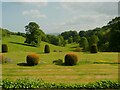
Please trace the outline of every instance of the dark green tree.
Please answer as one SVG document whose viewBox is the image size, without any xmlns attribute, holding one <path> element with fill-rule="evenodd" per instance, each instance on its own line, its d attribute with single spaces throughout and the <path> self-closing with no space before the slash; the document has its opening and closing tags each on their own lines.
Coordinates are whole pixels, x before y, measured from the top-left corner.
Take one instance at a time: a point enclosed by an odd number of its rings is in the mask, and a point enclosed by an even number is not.
<svg viewBox="0 0 120 90">
<path fill-rule="evenodd" d="M 72 36 L 73 41 L 72 39 L 72 42 L 78 42 L 79 40 L 79 33 L 78 35 L 77 31 L 64 31 L 66 32 L 62 32 L 61 35 L 62 37 L 63 35 L 64 40 L 69 40 Z"/>
<path fill-rule="evenodd" d="M 80 37 L 85 37 L 86 36 L 86 32 L 84 31 L 80 31 L 79 34 Z"/>
<path fill-rule="evenodd" d="M 63 36 L 60 35 L 58 36 L 60 40 L 59 42 L 60 46 L 65 46 L 66 45 L 66 41 L 64 40 Z"/>
<path fill-rule="evenodd" d="M 110 32 L 109 45 L 109 50 L 111 51 L 120 52 L 120 17 L 115 17 L 117 18 L 111 19 L 113 20 L 109 22 L 108 25 L 110 27 L 111 31 Z"/>
<path fill-rule="evenodd" d="M 25 43 L 31 44 L 35 46 L 39 46 L 41 41 L 41 37 L 42 33 L 41 34 L 42 30 L 40 30 L 40 28 L 38 24 L 34 22 L 30 22 L 29 24 L 25 26 L 26 35 L 26 39 Z"/>
<path fill-rule="evenodd" d="M 73 43 L 73 37 L 72 36 L 68 38 L 68 43 Z"/>
<path fill-rule="evenodd" d="M 79 46 L 83 48 L 83 51 L 87 51 L 89 47 L 89 45 L 88 41 L 86 37 L 82 37 L 79 44 L 81 45 Z"/>
<path fill-rule="evenodd" d="M 99 39 L 97 35 L 93 35 L 90 37 L 89 44 L 91 46 L 94 44 L 96 44 L 97 46 Z"/>
</svg>

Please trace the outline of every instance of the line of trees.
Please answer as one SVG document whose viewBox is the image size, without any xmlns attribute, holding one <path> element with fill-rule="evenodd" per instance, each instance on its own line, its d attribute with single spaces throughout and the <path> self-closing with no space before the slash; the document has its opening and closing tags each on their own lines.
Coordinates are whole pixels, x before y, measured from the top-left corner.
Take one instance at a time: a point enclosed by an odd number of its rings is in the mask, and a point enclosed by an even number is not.
<svg viewBox="0 0 120 90">
<path fill-rule="evenodd" d="M 78 43 L 79 45 L 83 50 L 83 51 L 87 51 L 91 49 L 90 48 L 94 43 L 97 46 L 99 51 L 109 51 L 120 52 L 120 17 L 117 17 L 115 18 L 110 21 L 109 21 L 107 25 L 100 28 L 96 28 L 92 30 L 84 31 L 76 32 L 78 31 L 72 30 L 63 32 L 60 34 L 56 36 L 55 35 L 51 35 L 45 34 L 37 23 L 33 22 L 31 22 L 27 25 L 25 27 L 26 34 L 24 33 L 16 32 L 18 33 L 11 32 L 5 29 L 0 28 L 1 32 L 2 30 L 2 34 L 3 38 L 5 36 L 10 36 L 11 34 L 16 35 L 22 36 L 26 38 L 25 43 L 31 44 L 31 45 L 35 46 L 39 46 L 41 42 L 42 41 L 43 41 L 59 46 L 65 46 L 66 44 L 73 43 Z"/>
</svg>

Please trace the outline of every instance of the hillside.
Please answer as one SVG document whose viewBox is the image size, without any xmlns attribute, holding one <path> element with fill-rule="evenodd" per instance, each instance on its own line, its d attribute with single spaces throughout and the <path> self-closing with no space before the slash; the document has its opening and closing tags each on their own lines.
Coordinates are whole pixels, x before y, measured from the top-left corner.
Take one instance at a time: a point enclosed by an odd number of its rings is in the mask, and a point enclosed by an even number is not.
<svg viewBox="0 0 120 90">
<path fill-rule="evenodd" d="M 17 33 L 13 32 L 8 31 L 10 30 L 2 29 L 0 27 L 0 31 L 2 31 L 2 35 L 0 36 L 5 37 L 10 37 L 10 35 L 14 35 L 26 37 L 26 39 L 25 39 L 21 42 L 20 43 L 16 43 L 16 44 L 20 44 L 25 46 L 26 44 L 22 43 L 25 41 L 27 43 L 31 44 L 35 46 L 39 46 L 40 42 L 41 41 L 45 41 L 41 43 L 41 46 L 49 43 L 51 44 L 49 45 L 53 44 L 53 46 L 55 45 L 59 46 L 65 46 L 69 44 L 75 43 L 79 44 L 80 47 L 83 48 L 83 51 L 90 51 L 91 46 L 94 44 L 96 44 L 96 47 L 97 45 L 99 51 L 104 52 L 119 52 L 120 48 L 119 46 L 120 44 L 120 28 L 119 30 L 120 17 L 115 17 L 115 18 L 108 22 L 107 25 L 103 26 L 104 27 L 96 28 L 91 30 L 83 31 L 80 30 L 78 34 L 78 32 L 74 30 L 66 31 L 62 32 L 61 34 L 56 36 L 57 35 L 51 35 L 45 34 L 43 30 L 39 29 L 40 35 L 34 34 L 36 35 L 32 35 L 33 31 L 31 34 L 26 34 L 31 32 L 29 32 L 29 28 L 25 35 L 25 33 L 15 32 Z M 31 29 L 35 32 L 37 32 L 36 30 L 38 29 Z M 30 23 L 34 23 L 35 25 L 39 25 L 34 22 L 30 22 Z M 84 37 L 86 40 L 86 44 L 83 39 Z M 51 48 L 53 50 L 56 48 L 53 48 L 55 47 Z M 61 51 L 63 49 L 60 47 Z M 15 42 L 13 42 L 15 45 L 16 40 Z M 70 50 L 69 47 L 68 49 Z M 32 37 L 33 36 L 35 37 Z M 45 43 L 46 42 L 48 43 Z M 85 47 L 87 48 L 84 48 Z"/>
<path fill-rule="evenodd" d="M 24 38 L 20 36 L 11 35 L 11 37 L 4 37 L 2 42 L 7 44 L 9 49 L 8 53 L 3 53 L 4 57 L 12 61 L 4 64 L 2 64 L 2 77 L 3 79 L 8 78 L 14 80 L 21 78 L 41 79 L 47 82 L 63 83 L 83 83 L 92 82 L 100 80 L 118 80 L 118 64 L 116 64 L 118 61 L 118 53 L 103 53 L 91 54 L 87 52 L 74 52 L 78 57 L 79 62 L 78 63 L 76 66 L 66 66 L 56 65 L 52 62 L 55 60 L 62 59 L 64 62 L 64 58 L 66 54 L 72 51 L 73 53 L 72 49 L 76 49 L 74 48 L 79 44 L 74 44 L 76 43 L 66 45 L 66 47 L 54 46 L 56 45 L 49 44 L 45 42 L 41 42 L 41 46 L 40 47 L 36 47 L 28 46 L 23 43 L 24 42 Z M 40 63 L 36 66 L 25 66 L 21 64 L 26 62 L 26 57 L 30 52 L 34 52 L 38 54 L 40 58 Z M 51 49 L 51 53 L 47 54 L 43 53 L 45 43 L 49 45 Z M 58 52 L 53 52 L 53 50 L 57 50 Z M 63 51 L 61 52 L 59 52 L 59 50 Z"/>
<path fill-rule="evenodd" d="M 24 43 L 25 39 L 25 38 L 21 36 L 12 35 L 9 37 L 4 37 L 2 38 L 2 42 L 3 44 L 7 44 L 9 47 L 9 52 L 18 52 L 22 51 L 27 52 L 32 52 L 43 53 L 44 51 L 44 47 L 46 44 L 50 46 L 51 52 L 53 52 L 54 50 L 61 51 L 65 51 L 63 52 L 68 51 L 68 48 L 63 47 L 59 46 L 56 46 L 52 44 L 50 44 L 46 42 L 44 42 L 42 41 L 39 47 L 34 47 Z"/>
</svg>

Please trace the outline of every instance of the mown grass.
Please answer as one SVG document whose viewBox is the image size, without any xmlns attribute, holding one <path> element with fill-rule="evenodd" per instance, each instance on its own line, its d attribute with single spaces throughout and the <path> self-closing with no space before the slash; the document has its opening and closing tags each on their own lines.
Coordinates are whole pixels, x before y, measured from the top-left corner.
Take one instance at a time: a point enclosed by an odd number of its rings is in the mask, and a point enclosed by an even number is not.
<svg viewBox="0 0 120 90">
<path fill-rule="evenodd" d="M 21 78 L 25 78 L 42 79 L 47 82 L 63 83 L 83 83 L 94 82 L 100 80 L 118 80 L 118 63 L 117 65 L 118 59 L 118 53 L 108 52 L 100 52 L 96 54 L 91 54 L 88 52 L 75 52 L 73 53 L 77 54 L 79 61 L 77 65 L 76 66 L 72 66 L 56 65 L 52 63 L 54 61 L 52 60 L 60 59 L 64 60 L 64 57 L 67 53 L 75 51 L 74 50 L 76 46 L 77 48 L 78 44 L 70 44 L 65 46 L 67 47 L 61 47 L 46 43 L 47 42 L 41 42 L 41 46 L 39 47 L 35 47 L 29 46 L 24 44 L 24 38 L 19 36 L 12 36 L 9 38 L 3 38 L 3 43 L 5 43 L 8 45 L 9 49 L 8 53 L 4 53 L 4 56 L 11 59 L 13 61 L 2 65 L 2 75 L 3 79 L 8 78 L 14 80 Z M 18 65 L 26 62 L 26 55 L 32 52 L 36 52 L 35 53 L 39 54 L 41 63 L 36 66 L 26 66 Z M 44 48 L 45 44 L 47 44 L 50 46 L 51 52 L 50 54 L 45 54 L 44 52 Z M 57 52 L 52 52 L 55 50 L 57 50 Z M 63 52 L 58 52 L 61 51 Z M 93 63 L 96 62 L 98 63 Z"/>
</svg>

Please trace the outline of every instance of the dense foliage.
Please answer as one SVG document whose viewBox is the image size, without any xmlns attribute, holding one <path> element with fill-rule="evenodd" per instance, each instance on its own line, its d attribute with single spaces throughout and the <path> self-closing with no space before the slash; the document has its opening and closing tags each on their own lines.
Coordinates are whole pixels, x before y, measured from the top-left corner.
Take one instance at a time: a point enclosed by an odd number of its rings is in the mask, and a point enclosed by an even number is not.
<svg viewBox="0 0 120 90">
<path fill-rule="evenodd" d="M 49 45 L 45 45 L 44 52 L 46 53 L 50 53 L 50 49 Z"/>
<path fill-rule="evenodd" d="M 38 55 L 34 53 L 27 55 L 26 62 L 27 60 L 27 65 L 32 66 L 37 65 L 38 64 L 40 60 Z"/>
<path fill-rule="evenodd" d="M 8 48 L 7 44 L 2 44 L 2 53 L 4 53 L 8 52 Z"/>
<path fill-rule="evenodd" d="M 120 17 L 115 17 L 117 18 L 111 19 L 113 20 L 108 23 L 108 27 L 111 29 L 110 34 L 109 43 L 109 47 L 110 51 L 113 51 L 120 52 Z"/>
<path fill-rule="evenodd" d="M 35 46 L 39 46 L 41 41 L 41 38 L 44 33 L 43 32 L 40 28 L 39 25 L 34 22 L 30 22 L 29 24 L 25 26 L 26 35 L 26 39 L 25 43 L 31 44 Z"/>
<path fill-rule="evenodd" d="M 62 35 L 64 39 L 67 40 L 68 40 L 69 43 L 76 42 L 78 43 L 80 39 L 79 35 L 78 35 L 77 31 L 75 31 L 69 30 L 71 31 L 66 31 L 61 33 L 61 37 Z"/>
<path fill-rule="evenodd" d="M 83 51 L 90 51 L 91 46 L 94 44 L 96 44 L 98 48 L 98 51 L 108 51 L 112 52 L 110 51 L 119 52 L 120 50 L 120 38 L 119 40 L 120 36 L 120 17 L 115 17 L 115 18 L 108 22 L 107 25 L 104 26 L 99 28 L 96 27 L 95 29 L 83 31 L 80 30 L 79 33 L 76 31 L 75 30 L 65 31 L 58 35 L 48 35 L 43 32 L 40 28 L 39 25 L 34 22 L 31 22 L 27 25 L 25 27 L 26 34 L 18 32 L 17 33 L 8 31 L 8 30 L 0 28 L 0 30 L 1 32 L 2 30 L 2 34 L 0 31 L 0 34 L 1 36 L 5 37 L 5 36 L 9 37 L 11 35 L 9 34 L 19 35 L 25 37 L 26 39 L 25 43 L 31 44 L 35 46 L 39 46 L 41 41 L 43 41 L 59 46 L 65 46 L 66 44 L 76 42 L 74 43 L 79 43 L 81 48 L 83 48 Z"/>
<path fill-rule="evenodd" d="M 82 84 L 73 84 L 57 83 L 49 83 L 42 81 L 44 80 L 38 79 L 39 80 L 34 79 L 30 79 L 24 78 L 26 79 L 18 79 L 15 81 L 14 81 L 7 79 L 3 79 L 0 83 L 0 87 L 1 85 L 3 89 L 39 89 L 37 88 L 42 89 L 46 89 L 44 88 L 49 89 L 47 88 L 52 89 L 120 89 L 120 83 L 116 82 L 118 81 L 103 80 L 92 83 Z"/>
<path fill-rule="evenodd" d="M 66 41 L 64 39 L 61 35 L 57 36 L 53 35 L 47 35 L 47 41 L 52 44 L 59 46 L 65 46 L 66 45 Z"/>
<path fill-rule="evenodd" d="M 82 37 L 79 43 L 81 45 L 79 46 L 83 48 L 83 51 L 88 51 L 89 49 L 89 45 L 88 41 L 86 37 Z"/>
<path fill-rule="evenodd" d="M 77 55 L 73 53 L 68 53 L 70 54 L 66 54 L 65 59 L 65 65 L 69 65 L 72 66 L 77 64 L 78 60 L 78 59 Z"/>
</svg>

